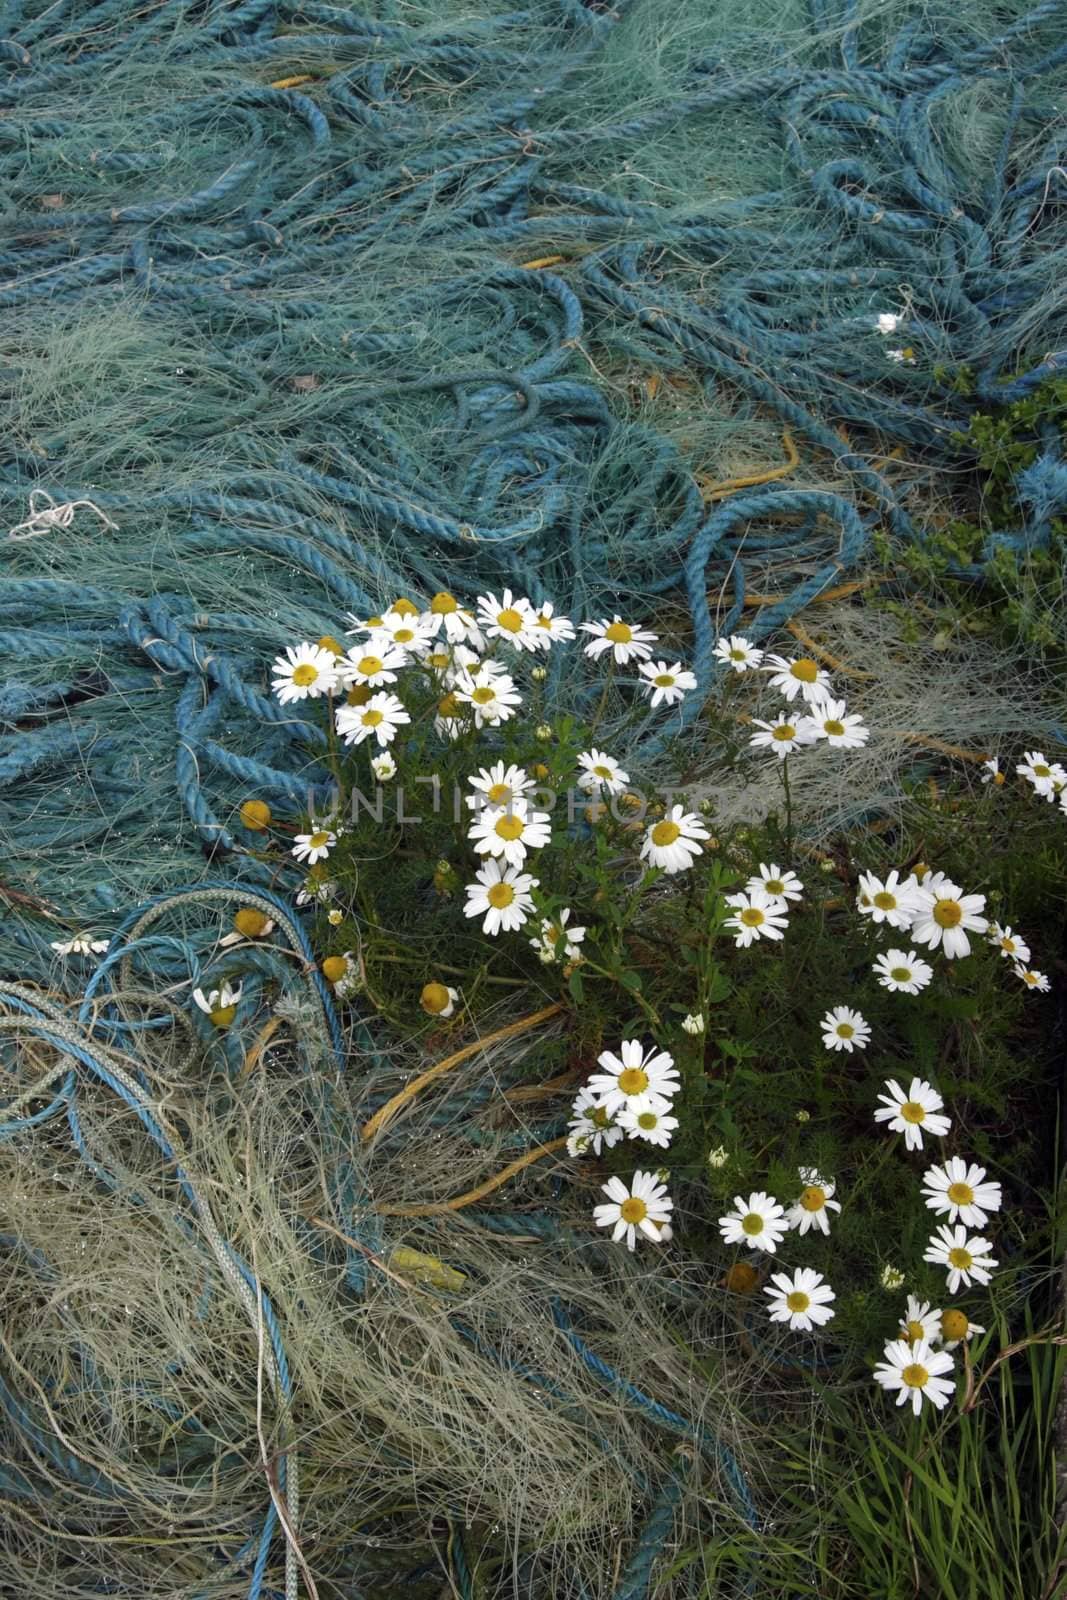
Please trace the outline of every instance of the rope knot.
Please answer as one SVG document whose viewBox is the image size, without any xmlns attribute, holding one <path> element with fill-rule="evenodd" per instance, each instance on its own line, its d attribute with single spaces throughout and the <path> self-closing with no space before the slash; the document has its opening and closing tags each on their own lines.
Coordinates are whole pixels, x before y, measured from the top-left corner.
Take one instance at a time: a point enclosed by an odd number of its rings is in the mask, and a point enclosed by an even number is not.
<svg viewBox="0 0 1067 1600">
<path fill-rule="evenodd" d="M 72 526 L 76 510 L 81 507 L 89 509 L 97 516 L 106 528 L 115 529 L 117 525 L 91 500 L 83 499 L 58 504 L 46 490 L 33 490 L 29 499 L 29 515 L 26 520 L 9 530 L 8 539 L 21 540 L 37 537 L 57 528 L 66 530 Z"/>
</svg>

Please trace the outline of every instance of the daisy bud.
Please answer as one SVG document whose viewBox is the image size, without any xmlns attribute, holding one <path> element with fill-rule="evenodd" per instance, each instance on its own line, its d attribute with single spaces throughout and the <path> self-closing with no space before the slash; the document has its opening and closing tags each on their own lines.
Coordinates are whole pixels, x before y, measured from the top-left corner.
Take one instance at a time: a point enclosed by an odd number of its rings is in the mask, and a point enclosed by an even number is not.
<svg viewBox="0 0 1067 1600">
<path fill-rule="evenodd" d="M 241 804 L 240 811 L 240 819 L 244 826 L 251 831 L 263 831 L 269 826 L 272 818 L 271 808 L 266 802 L 254 799 L 248 799 Z"/>
<path fill-rule="evenodd" d="M 731 1266 L 726 1272 L 723 1282 L 728 1291 L 739 1294 L 749 1294 L 754 1290 L 759 1281 L 759 1274 L 748 1262 L 740 1261 Z"/>
<path fill-rule="evenodd" d="M 323 649 L 330 651 L 335 657 L 343 657 L 346 653 L 344 646 L 337 641 L 333 636 L 328 635 L 324 635 L 317 642 L 318 646 Z"/>
<path fill-rule="evenodd" d="M 701 814 L 707 816 L 713 814 L 716 808 L 715 803 L 710 797 L 705 797 L 699 802 L 698 809 Z"/>
<path fill-rule="evenodd" d="M 405 597 L 400 597 L 393 602 L 390 610 L 394 613 L 401 616 L 412 616 L 418 614 L 418 607 L 409 599 Z"/>
<path fill-rule="evenodd" d="M 543 763 L 536 763 L 531 767 L 532 775 L 540 781 L 543 781 L 550 776 L 550 769 Z"/>
<path fill-rule="evenodd" d="M 438 717 L 448 720 L 454 719 L 461 715 L 462 708 L 458 699 L 454 693 L 449 693 L 438 702 L 437 711 Z"/>
<path fill-rule="evenodd" d="M 454 869 L 447 860 L 442 859 L 437 862 L 433 876 L 433 884 L 436 891 L 443 896 L 448 896 L 454 892 L 459 882 L 458 875 Z"/>
<path fill-rule="evenodd" d="M 703 1016 L 700 1012 L 693 1014 L 689 1014 L 683 1019 L 681 1026 L 684 1031 L 692 1035 L 698 1035 L 704 1032 L 705 1025 Z"/>
<path fill-rule="evenodd" d="M 435 594 L 431 601 L 430 610 L 433 615 L 452 615 L 458 610 L 458 601 L 448 592 L 442 591 Z"/>
<path fill-rule="evenodd" d="M 458 992 L 454 989 L 435 981 L 426 984 L 421 991 L 420 1002 L 423 1010 L 432 1016 L 449 1017 L 454 1010 Z"/>
<path fill-rule="evenodd" d="M 264 913 L 252 908 L 243 908 L 238 910 L 233 919 L 233 924 L 236 931 L 248 938 L 262 937 L 273 925 L 271 921 Z"/>
<path fill-rule="evenodd" d="M 810 1112 L 802 1107 L 795 1113 L 795 1120 L 799 1123 L 807 1123 L 810 1119 Z"/>
<path fill-rule="evenodd" d="M 535 737 L 542 742 L 546 742 L 552 739 L 553 735 L 553 730 L 550 724 L 542 723 L 537 726 L 535 730 Z"/>
<path fill-rule="evenodd" d="M 327 919 L 330 925 L 336 927 L 343 921 L 343 913 L 338 909 L 331 909 L 327 915 Z"/>
<path fill-rule="evenodd" d="M 894 1267 L 887 1265 L 883 1269 L 881 1276 L 881 1284 L 884 1289 L 891 1291 L 898 1289 L 904 1285 L 905 1277 L 903 1273 Z"/>
<path fill-rule="evenodd" d="M 929 873 L 931 869 L 926 863 L 920 862 L 915 865 L 913 869 L 913 875 L 920 884 Z"/>
<path fill-rule="evenodd" d="M 548 673 L 546 668 L 542 666 L 535 666 L 531 672 L 531 677 L 534 682 L 542 683 L 547 679 Z"/>
<path fill-rule="evenodd" d="M 366 704 L 370 699 L 373 692 L 370 686 L 365 683 L 355 683 L 346 693 L 346 703 L 350 706 L 358 707 Z"/>
<path fill-rule="evenodd" d="M 726 1165 L 729 1159 L 728 1153 L 724 1147 L 720 1145 L 709 1152 L 707 1159 L 709 1166 L 715 1169 L 719 1169 Z"/>
<path fill-rule="evenodd" d="M 337 983 L 344 977 L 348 969 L 348 960 L 344 955 L 327 957 L 322 963 L 322 973 L 330 983 Z"/>
<path fill-rule="evenodd" d="M 619 803 L 624 810 L 631 811 L 635 811 L 641 808 L 643 804 L 641 796 L 632 791 L 627 791 L 622 795 Z"/>
</svg>

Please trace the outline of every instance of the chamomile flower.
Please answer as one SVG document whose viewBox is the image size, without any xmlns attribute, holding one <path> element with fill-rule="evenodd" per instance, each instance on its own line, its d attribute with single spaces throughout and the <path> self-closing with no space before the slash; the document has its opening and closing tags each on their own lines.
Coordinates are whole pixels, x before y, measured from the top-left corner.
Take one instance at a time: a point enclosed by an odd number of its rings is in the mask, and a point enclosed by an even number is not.
<svg viewBox="0 0 1067 1600">
<path fill-rule="evenodd" d="M 763 670 L 772 674 L 770 681 L 772 687 L 780 690 L 789 703 L 799 694 L 808 705 L 816 705 L 828 699 L 831 692 L 828 674 L 810 657 L 788 658 L 770 653 L 763 665 Z"/>
<path fill-rule="evenodd" d="M 240 984 L 232 985 L 225 983 L 218 989 L 211 990 L 206 993 L 200 988 L 194 989 L 192 997 L 198 1008 L 209 1017 L 212 1023 L 219 1028 L 225 1028 L 233 1021 L 242 992 Z"/>
<path fill-rule="evenodd" d="M 374 689 L 396 681 L 398 671 L 407 664 L 407 657 L 404 651 L 388 643 L 382 647 L 380 654 L 366 646 L 355 646 L 337 662 L 338 679 L 346 689 L 360 683 Z"/>
<path fill-rule="evenodd" d="M 390 752 L 386 751 L 372 758 L 370 764 L 375 778 L 380 782 L 385 782 L 390 780 L 395 776 L 398 769 L 395 761 Z"/>
<path fill-rule="evenodd" d="M 101 940 L 92 938 L 84 934 L 80 934 L 67 941 L 51 941 L 51 947 L 60 957 L 66 957 L 73 954 L 82 955 L 103 953 L 107 951 L 110 941 L 106 939 Z"/>
<path fill-rule="evenodd" d="M 943 1100 L 939 1093 L 926 1081 L 913 1076 L 906 1095 L 897 1080 L 884 1080 L 889 1095 L 880 1094 L 878 1098 L 883 1105 L 873 1113 L 875 1121 L 888 1123 L 888 1131 L 904 1133 L 906 1149 L 922 1150 L 924 1132 L 936 1137 L 944 1137 L 951 1125 L 951 1118 L 942 1114 Z"/>
<path fill-rule="evenodd" d="M 698 1036 L 705 1032 L 705 1020 L 701 1012 L 687 1014 L 681 1024 L 682 1030 L 691 1035 Z"/>
<path fill-rule="evenodd" d="M 533 632 L 536 645 L 547 651 L 553 643 L 573 641 L 576 636 L 574 625 L 568 618 L 554 615 L 554 605 L 550 602 L 545 602 L 533 614 Z"/>
<path fill-rule="evenodd" d="M 934 970 L 912 950 L 906 951 L 894 948 L 879 955 L 871 968 L 881 986 L 891 991 L 917 994 L 930 983 Z"/>
<path fill-rule="evenodd" d="M 861 915 L 868 916 L 875 924 L 884 923 L 901 930 L 910 928 L 920 908 L 919 885 L 913 874 L 902 882 L 898 870 L 892 869 L 884 881 L 872 873 L 861 873 L 858 881 L 857 908 Z"/>
<path fill-rule="evenodd" d="M 432 980 L 423 987 L 420 997 L 420 1006 L 429 1015 L 446 1019 L 452 1016 L 459 998 L 459 992 L 454 988 Z"/>
<path fill-rule="evenodd" d="M 911 347 L 904 348 L 887 349 L 885 353 L 888 358 L 896 364 L 915 366 L 917 361 Z"/>
<path fill-rule="evenodd" d="M 520 867 L 529 851 L 542 848 L 550 842 L 550 821 L 548 812 L 532 811 L 525 800 L 518 799 L 509 808 L 487 810 L 478 814 L 467 832 L 477 854 L 502 858 L 512 866 Z"/>
<path fill-rule="evenodd" d="M 850 1053 L 855 1049 L 866 1049 L 870 1039 L 870 1027 L 861 1013 L 842 1005 L 833 1008 L 826 1013 L 820 1025 L 823 1035 L 823 1042 L 826 1048 L 835 1051 L 845 1050 Z"/>
<path fill-rule="evenodd" d="M 447 592 L 443 591 L 434 595 L 426 616 L 430 619 L 426 625 L 430 638 L 443 636 L 452 645 L 462 644 L 480 651 L 485 649 L 485 639 L 478 626 L 473 613 L 461 606 L 454 596 Z"/>
<path fill-rule="evenodd" d="M 894 313 L 878 313 L 876 320 L 876 329 L 880 334 L 887 335 L 895 332 L 900 323 L 904 320 L 902 315 Z"/>
<path fill-rule="evenodd" d="M 1037 794 L 1050 800 L 1054 799 L 1059 787 L 1067 784 L 1067 773 L 1060 763 L 1048 760 L 1042 751 L 1025 752 L 1023 761 L 1015 767 L 1016 773 L 1030 782 Z"/>
<path fill-rule="evenodd" d="M 613 1146 L 624 1136 L 622 1128 L 598 1096 L 586 1085 L 579 1092 L 572 1105 L 572 1116 L 568 1125 L 572 1136 L 585 1141 L 585 1150 L 592 1149 L 596 1155 Z"/>
<path fill-rule="evenodd" d="M 599 1227 L 613 1227 L 612 1241 L 619 1241 L 625 1237 L 628 1250 L 634 1251 L 637 1231 L 658 1244 L 664 1236 L 660 1229 L 667 1221 L 673 1205 L 664 1185 L 658 1182 L 656 1173 L 635 1171 L 629 1189 L 619 1177 L 612 1176 L 601 1188 L 609 1198 L 608 1203 L 598 1204 L 594 1209 L 594 1219 Z"/>
<path fill-rule="evenodd" d="M 806 717 L 797 717 L 788 712 L 784 712 L 772 721 L 752 718 L 753 725 L 762 731 L 750 735 L 749 744 L 754 748 L 769 748 L 780 759 L 813 742 Z"/>
<path fill-rule="evenodd" d="M 989 1283 L 992 1269 L 998 1265 L 998 1261 L 989 1255 L 992 1247 L 989 1241 L 981 1237 L 969 1235 L 966 1227 L 962 1225 L 951 1227 L 942 1224 L 932 1237 L 928 1248 L 923 1257 L 924 1261 L 947 1268 L 947 1285 L 950 1293 L 956 1293 L 961 1284 L 969 1288 L 973 1282 L 983 1286 Z"/>
<path fill-rule="evenodd" d="M 792 1331 L 811 1331 L 826 1324 L 835 1314 L 828 1303 L 836 1298 L 834 1292 L 824 1280 L 823 1275 L 811 1268 L 801 1267 L 796 1270 L 791 1277 L 785 1274 L 771 1274 L 771 1285 L 763 1290 L 771 1299 L 769 1311 L 770 1321 L 787 1323 Z"/>
<path fill-rule="evenodd" d="M 900 1338 L 912 1345 L 922 1340 L 931 1345 L 939 1340 L 941 1311 L 928 1302 L 920 1302 L 914 1295 L 908 1295 L 905 1313 L 900 1326 Z"/>
<path fill-rule="evenodd" d="M 647 860 L 650 866 L 662 868 L 669 876 L 690 868 L 696 857 L 703 853 L 699 841 L 708 839 L 710 835 L 697 814 L 685 812 L 681 805 L 675 805 L 665 817 L 648 828 L 640 852 L 641 858 Z"/>
<path fill-rule="evenodd" d="M 715 658 L 736 672 L 741 673 L 757 669 L 762 661 L 764 652 L 743 636 L 734 635 L 729 637 L 723 636 L 717 641 L 714 651 Z"/>
<path fill-rule="evenodd" d="M 998 758 L 992 757 L 982 761 L 982 770 L 980 780 L 983 785 L 991 783 L 1001 787 L 1005 781 L 1005 775 L 1001 772 Z"/>
<path fill-rule="evenodd" d="M 379 652 L 389 646 L 400 649 L 407 656 L 418 658 L 424 656 L 436 631 L 435 621 L 430 615 L 409 612 L 406 608 L 400 609 L 395 606 L 382 615 L 379 626 L 371 630 L 367 643 L 367 649 Z"/>
<path fill-rule="evenodd" d="M 383 748 L 394 740 L 398 727 L 410 723 L 410 716 L 397 696 L 385 690 L 375 694 L 362 706 L 340 706 L 336 713 L 336 728 L 346 744 L 357 745 L 372 737 Z"/>
<path fill-rule="evenodd" d="M 434 723 L 434 731 L 441 737 L 454 741 L 460 738 L 470 724 L 466 710 L 460 703 L 455 690 L 451 690 L 438 702 Z"/>
<path fill-rule="evenodd" d="M 617 760 L 608 754 L 595 748 L 579 753 L 577 760 L 580 771 L 577 781 L 578 787 L 588 792 L 597 790 L 611 794 L 621 793 L 629 781 L 629 774 L 621 768 Z"/>
<path fill-rule="evenodd" d="M 335 658 L 331 650 L 308 642 L 295 646 L 287 646 L 285 655 L 276 657 L 273 666 L 273 691 L 282 705 L 320 696 L 333 691 L 337 684 Z"/>
<path fill-rule="evenodd" d="M 520 800 L 527 800 L 534 787 L 534 782 L 524 768 L 514 764 L 508 764 L 501 760 L 468 779 L 473 794 L 467 797 L 466 804 L 471 810 L 490 809 L 507 809 Z"/>
<path fill-rule="evenodd" d="M 830 747 L 850 750 L 862 747 L 870 737 L 870 731 L 859 714 L 846 714 L 846 702 L 827 698 L 814 706 L 807 720 L 808 730 L 814 741 L 825 739 Z"/>
<path fill-rule="evenodd" d="M 969 1342 L 974 1334 L 981 1334 L 987 1332 L 984 1327 L 970 1321 L 966 1313 L 959 1309 L 950 1307 L 946 1309 L 940 1314 L 939 1327 L 939 1335 L 945 1351 L 952 1351 L 962 1342 Z"/>
<path fill-rule="evenodd" d="M 786 1213 L 786 1219 L 790 1227 L 797 1230 L 802 1236 L 813 1228 L 818 1228 L 825 1236 L 830 1232 L 829 1210 L 841 1211 L 840 1203 L 833 1199 L 835 1184 L 833 1180 L 824 1178 L 815 1168 L 798 1168 L 799 1176 L 804 1187 L 797 1201 Z"/>
<path fill-rule="evenodd" d="M 804 886 L 794 872 L 782 870 L 774 862 L 768 865 L 761 862 L 759 866 L 759 876 L 754 876 L 748 880 L 745 887 L 748 893 L 761 891 L 773 899 L 786 903 L 801 901 Z"/>
<path fill-rule="evenodd" d="M 326 859 L 337 840 L 336 834 L 328 829 L 320 828 L 310 833 L 296 835 L 291 852 L 298 860 L 313 865 L 318 861 Z"/>
<path fill-rule="evenodd" d="M 467 900 L 463 913 L 468 917 L 483 916 L 482 931 L 493 936 L 502 931 L 515 931 L 522 927 L 535 908 L 529 891 L 538 885 L 539 880 L 511 866 L 504 866 L 495 858 L 491 858 L 476 874 L 477 883 L 464 886 Z"/>
<path fill-rule="evenodd" d="M 735 934 L 735 947 L 746 948 L 759 939 L 781 940 L 788 925 L 788 913 L 785 901 L 767 893 L 764 888 L 750 888 L 747 892 L 728 896 L 726 901 L 733 908 L 733 914 L 726 919 L 724 926 Z"/>
<path fill-rule="evenodd" d="M 962 1222 L 968 1227 L 982 1228 L 987 1223 L 989 1213 L 1001 1210 L 1002 1192 L 1000 1183 L 986 1181 L 986 1169 L 975 1164 L 969 1164 L 955 1155 L 942 1164 L 931 1167 L 924 1176 L 922 1192 L 927 1207 L 937 1213 L 947 1214 L 951 1223 Z"/>
<path fill-rule="evenodd" d="M 654 1145 L 665 1148 L 669 1146 L 673 1133 L 679 1125 L 677 1118 L 652 1106 L 637 1110 L 629 1106 L 623 1106 L 617 1113 L 618 1122 L 630 1139 L 641 1139 Z"/>
<path fill-rule="evenodd" d="M 918 1416 L 925 1400 L 940 1410 L 947 1404 L 955 1389 L 955 1382 L 945 1378 L 944 1374 L 951 1372 L 954 1365 L 952 1356 L 943 1351 L 934 1351 L 925 1339 L 911 1343 L 902 1339 L 886 1342 L 883 1362 L 875 1366 L 873 1374 L 876 1381 L 889 1392 L 896 1391 L 898 1407 L 910 1401 L 914 1415 Z"/>
<path fill-rule="evenodd" d="M 611 622 L 605 621 L 581 623 L 582 630 L 594 636 L 590 643 L 586 644 L 584 653 L 594 659 L 610 650 L 616 664 L 625 665 L 632 660 L 646 660 L 652 655 L 651 645 L 657 642 L 658 636 L 651 632 L 623 621 L 616 613 Z"/>
<path fill-rule="evenodd" d="M 692 672 L 683 668 L 680 661 L 670 666 L 664 661 L 657 662 L 649 661 L 640 663 L 638 671 L 643 680 L 642 687 L 650 696 L 650 707 L 654 708 L 664 701 L 668 706 L 680 703 L 686 693 L 697 687 L 697 679 Z"/>
<path fill-rule="evenodd" d="M 1029 947 L 1022 938 L 1015 934 L 1010 926 L 1004 927 L 995 921 L 990 925 L 987 935 L 987 942 L 999 950 L 1003 957 L 1010 961 L 1025 964 L 1030 960 L 1031 952 Z"/>
<path fill-rule="evenodd" d="M 539 646 L 534 630 L 534 613 L 530 601 L 524 597 L 513 596 L 511 589 L 504 589 L 499 601 L 493 592 L 477 598 L 478 622 L 488 640 L 499 639 L 519 650 L 535 651 Z"/>
<path fill-rule="evenodd" d="M 562 955 L 567 961 L 578 961 L 582 959 L 582 953 L 578 947 L 588 931 L 584 926 L 569 926 L 570 908 L 565 908 L 554 918 L 542 919 L 540 937 L 528 941 L 546 965 Z"/>
<path fill-rule="evenodd" d="M 734 1197 L 734 1211 L 718 1219 L 718 1226 L 726 1244 L 744 1244 L 751 1248 L 773 1254 L 788 1231 L 784 1208 L 773 1197 L 761 1191 L 750 1193 L 746 1201 L 740 1194 Z"/>
<path fill-rule="evenodd" d="M 899 1269 L 887 1263 L 883 1268 L 880 1277 L 881 1286 L 888 1291 L 893 1291 L 902 1287 L 905 1281 L 905 1276 Z"/>
<path fill-rule="evenodd" d="M 1013 975 L 1019 979 L 1030 989 L 1042 993 L 1047 993 L 1050 989 L 1050 983 L 1048 977 L 1039 971 L 1027 968 L 1020 964 L 1013 967 Z"/>
<path fill-rule="evenodd" d="M 919 909 L 910 930 L 913 941 L 934 948 L 940 946 L 946 958 L 953 959 L 968 956 L 971 947 L 966 931 L 985 932 L 989 923 L 981 913 L 986 903 L 986 896 L 977 894 L 965 895 L 959 887 L 939 874 L 921 885 L 918 892 Z"/>
<path fill-rule="evenodd" d="M 480 728 L 488 724 L 494 726 L 511 718 L 522 701 L 511 676 L 487 671 L 484 662 L 474 674 L 465 672 L 457 681 L 454 691 L 457 700 L 472 709 L 476 728 Z"/>
<path fill-rule="evenodd" d="M 671 1098 L 680 1088 L 680 1078 L 670 1053 L 652 1048 L 645 1052 L 639 1040 L 623 1040 L 618 1055 L 609 1050 L 602 1051 L 597 1059 L 602 1071 L 591 1075 L 587 1087 L 598 1096 L 609 1111 L 614 1113 L 625 1106 L 635 1109 L 653 1108 L 665 1111 L 669 1110 Z"/>
</svg>

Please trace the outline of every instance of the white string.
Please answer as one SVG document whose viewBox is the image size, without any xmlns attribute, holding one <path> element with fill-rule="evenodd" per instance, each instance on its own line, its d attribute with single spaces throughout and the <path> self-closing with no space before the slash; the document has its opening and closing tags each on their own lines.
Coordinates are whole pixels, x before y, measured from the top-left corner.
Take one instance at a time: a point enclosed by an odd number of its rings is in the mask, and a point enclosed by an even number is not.
<svg viewBox="0 0 1067 1600">
<path fill-rule="evenodd" d="M 20 540 L 38 537 L 56 528 L 67 529 L 71 527 L 76 510 L 81 507 L 89 508 L 101 521 L 106 528 L 113 529 L 118 528 L 103 511 L 90 500 L 84 499 L 57 504 L 47 491 L 38 489 L 31 492 L 29 504 L 29 518 L 8 531 L 9 539 Z"/>
</svg>

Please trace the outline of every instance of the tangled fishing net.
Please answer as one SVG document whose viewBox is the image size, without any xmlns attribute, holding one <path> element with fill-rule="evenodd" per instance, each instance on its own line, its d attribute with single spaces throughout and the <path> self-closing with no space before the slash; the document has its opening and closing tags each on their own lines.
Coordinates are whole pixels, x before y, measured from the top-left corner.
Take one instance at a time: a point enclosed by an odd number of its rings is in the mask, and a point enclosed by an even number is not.
<svg viewBox="0 0 1067 1600">
<path fill-rule="evenodd" d="M 994 748 L 1055 724 L 1044 684 L 1023 684 L 991 653 L 953 644 L 928 676 L 883 615 L 832 599 L 863 576 L 875 532 L 920 546 L 959 460 L 951 438 L 978 408 L 1024 395 L 1067 364 L 1066 27 L 1061 0 L 933 4 L 729 3 L 376 1 L 360 12 L 311 1 L 5 4 L 0 8 L 2 516 L 0 822 L 5 858 L 3 1065 L 0 1589 L 23 1596 L 500 1595 L 639 1596 L 671 1537 L 726 1535 L 740 1554 L 720 1593 L 756 1593 L 746 1561 L 772 1520 L 758 1438 L 768 1416 L 806 1403 L 779 1386 L 773 1338 L 756 1360 L 684 1255 L 661 1258 L 649 1278 L 562 1215 L 553 1178 L 522 1173 L 507 1200 L 425 1218 L 387 1212 L 475 1184 L 560 1128 L 512 1091 L 538 1079 L 535 1036 L 502 1043 L 372 1141 L 359 1130 L 416 1066 L 367 1023 L 338 1020 L 289 893 L 238 818 L 246 794 L 296 813 L 317 773 L 266 677 L 271 656 L 399 593 L 512 587 L 586 616 L 622 603 L 676 620 L 706 694 L 715 636 L 740 625 L 762 639 L 804 613 L 886 714 L 851 788 L 807 793 L 811 838 L 894 805 L 925 738 Z M 213 952 L 221 913 L 261 903 L 278 922 L 224 1049 L 186 1003 Z M 1067 502 L 1067 475 L 1050 438 L 1003 544 L 1040 550 Z M 84 929 L 111 942 L 99 965 L 58 962 L 52 944 Z M 669 1593 L 701 1594 L 699 1562 L 670 1576 Z M 864 678 L 872 652 L 893 665 L 882 686 Z M 725 814 L 746 815 L 752 796 L 724 794 Z"/>
</svg>

